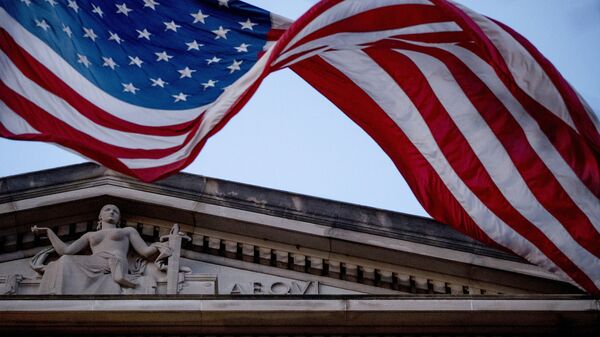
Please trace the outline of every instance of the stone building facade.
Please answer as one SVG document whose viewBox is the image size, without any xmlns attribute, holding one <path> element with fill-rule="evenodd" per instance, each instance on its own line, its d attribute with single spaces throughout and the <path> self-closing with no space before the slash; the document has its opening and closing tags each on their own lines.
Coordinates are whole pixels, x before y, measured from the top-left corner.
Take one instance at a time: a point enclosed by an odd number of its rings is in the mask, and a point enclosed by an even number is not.
<svg viewBox="0 0 600 337">
<path fill-rule="evenodd" d="M 0 179 L 0 326 L 1 334 L 175 336 L 228 335 L 263 336 L 377 336 L 381 335 L 442 336 L 593 335 L 600 333 L 600 302 L 575 287 L 509 253 L 481 245 L 445 225 L 420 217 L 183 173 L 153 184 L 139 182 L 94 164 L 83 164 Z M 162 260 L 130 258 L 126 277 L 137 280 L 135 288 L 117 287 L 117 293 L 101 294 L 89 287 L 74 293 L 42 290 L 50 265 L 56 266 L 61 257 L 46 236 L 33 234 L 32 226 L 48 227 L 66 244 L 97 232 L 98 212 L 107 204 L 120 208 L 120 226 L 154 247 L 170 247 Z M 64 285 L 79 277 L 76 271 L 65 271 Z M 147 272 L 135 274 L 132 260 L 142 264 Z M 96 255 L 94 248 L 77 255 Z M 141 281 L 149 274 L 155 275 L 148 281 Z"/>
</svg>

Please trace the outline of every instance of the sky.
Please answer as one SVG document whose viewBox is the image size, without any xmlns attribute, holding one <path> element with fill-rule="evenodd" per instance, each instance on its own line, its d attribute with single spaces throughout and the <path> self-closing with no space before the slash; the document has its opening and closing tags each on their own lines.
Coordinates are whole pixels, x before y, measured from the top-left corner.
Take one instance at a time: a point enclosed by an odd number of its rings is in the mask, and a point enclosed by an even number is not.
<svg viewBox="0 0 600 337">
<path fill-rule="evenodd" d="M 212 137 L 198 157 L 184 172 L 196 174 L 396 211 L 423 216 L 427 216 L 390 160 L 374 141 L 340 111 L 290 70 L 282 70 L 268 76 L 252 99 L 219 133 Z M 600 112 L 600 54 L 600 0 L 459 0 L 466 6 L 509 25 L 527 38 L 559 69 L 563 75 L 582 95 L 596 112 Z M 18 174 L 84 162 L 83 158 L 55 145 L 36 142 L 14 141 L 0 138 L 0 177 Z M 247 2 L 295 20 L 317 2 L 312 0 L 252 0 Z"/>
</svg>

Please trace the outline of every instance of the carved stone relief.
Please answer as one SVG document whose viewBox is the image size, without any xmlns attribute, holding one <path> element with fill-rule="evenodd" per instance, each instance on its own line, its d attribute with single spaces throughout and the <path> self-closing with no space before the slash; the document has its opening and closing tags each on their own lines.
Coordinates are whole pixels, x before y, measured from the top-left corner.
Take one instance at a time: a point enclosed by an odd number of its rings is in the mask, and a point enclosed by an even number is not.
<svg viewBox="0 0 600 337">
<path fill-rule="evenodd" d="M 58 226 L 54 230 L 34 226 L 31 231 L 39 237 L 47 236 L 52 246 L 39 250 L 28 264 L 29 268 L 12 269 L 5 263 L 0 263 L 0 294 L 187 294 L 262 295 L 287 295 L 370 293 L 374 290 L 368 287 L 378 287 L 374 293 L 412 292 L 449 294 L 482 294 L 490 291 L 463 283 L 415 273 L 388 265 L 373 265 L 371 261 L 341 256 L 331 256 L 315 250 L 312 255 L 297 251 L 295 247 L 278 244 L 273 246 L 268 242 L 200 228 L 188 228 L 189 238 L 176 224 L 168 233 L 169 222 L 156 223 L 129 219 L 122 221 L 118 207 L 106 204 L 100 212 L 96 227 L 92 221 Z M 68 243 L 62 242 L 67 238 L 74 239 L 78 234 L 80 239 Z M 0 255 L 0 261 L 17 261 Z M 142 235 L 148 240 L 157 242 L 145 242 Z M 182 251 L 183 241 L 186 249 Z"/>
<path fill-rule="evenodd" d="M 23 276 L 19 274 L 15 274 L 11 275 L 5 276 L 0 276 L 0 295 L 13 295 L 17 293 L 17 289 L 19 285 L 19 283 L 23 280 Z"/>
<path fill-rule="evenodd" d="M 319 282 L 294 279 L 182 258 L 182 241 L 191 239 L 175 224 L 167 235 L 163 235 L 155 242 L 147 244 L 133 227 L 120 227 L 121 219 L 118 207 L 106 204 L 100 211 L 95 231 L 88 231 L 75 241 L 66 243 L 50 228 L 33 227 L 32 232 L 37 236 L 47 236 L 52 246 L 41 249 L 29 260 L 18 260 L 0 264 L 0 295 L 31 294 L 53 295 L 74 294 L 112 295 L 117 294 L 165 294 L 282 295 L 304 295 L 325 293 L 336 294 L 349 294 L 357 292 L 325 285 Z M 8 270 L 16 273 L 4 276 Z"/>
<path fill-rule="evenodd" d="M 79 239 L 66 245 L 51 228 L 33 226 L 32 231 L 37 236 L 46 235 L 52 246 L 38 252 L 30 261 L 30 267 L 37 273 L 37 277 L 25 279 L 19 275 L 6 276 L 0 284 L 0 294 L 15 294 L 20 283 L 31 286 L 38 282 L 37 293 L 57 295 L 68 294 L 153 294 L 161 293 L 177 294 L 186 282 L 200 282 L 200 287 L 187 286 L 200 294 L 215 294 L 214 277 L 193 277 L 190 268 L 180 265 L 181 241 L 189 238 L 179 231 L 179 226 L 175 224 L 168 235 L 161 237 L 159 242 L 146 244 L 137 231 L 130 227 L 120 228 L 120 210 L 115 205 L 105 205 L 99 213 L 97 230 L 83 234 Z"/>
</svg>

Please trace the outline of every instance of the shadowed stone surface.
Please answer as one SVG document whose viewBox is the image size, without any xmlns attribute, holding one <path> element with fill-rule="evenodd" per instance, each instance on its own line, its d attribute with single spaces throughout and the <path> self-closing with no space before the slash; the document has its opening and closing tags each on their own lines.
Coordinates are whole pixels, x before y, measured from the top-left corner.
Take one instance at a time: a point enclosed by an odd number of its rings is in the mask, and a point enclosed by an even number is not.
<svg viewBox="0 0 600 337">
<path fill-rule="evenodd" d="M 94 163 L 86 163 L 8 177 L 0 179 L 0 204 L 19 199 L 15 194 L 29 191 L 40 193 L 40 189 L 67 184 L 80 183 L 104 177 L 116 176 L 142 187 L 151 186 L 154 191 L 183 198 L 291 219 L 309 222 L 358 232 L 367 233 L 419 243 L 523 262 L 521 258 L 513 254 L 488 247 L 458 232 L 449 226 L 427 218 L 314 197 L 185 173 L 180 173 L 152 184 L 145 184 L 120 175 Z M 28 192 L 21 196 L 32 197 Z"/>
</svg>

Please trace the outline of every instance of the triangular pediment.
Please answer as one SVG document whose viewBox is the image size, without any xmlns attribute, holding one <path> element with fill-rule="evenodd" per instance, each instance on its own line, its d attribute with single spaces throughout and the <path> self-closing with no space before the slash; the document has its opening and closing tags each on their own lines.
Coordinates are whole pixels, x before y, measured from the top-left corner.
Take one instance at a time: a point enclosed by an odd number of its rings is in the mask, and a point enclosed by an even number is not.
<svg viewBox="0 0 600 337">
<path fill-rule="evenodd" d="M 119 175 L 93 164 L 86 164 L 0 179 L 0 289 L 14 280 L 11 275 L 23 275 L 22 284 L 35 284 L 35 274 L 29 266 L 29 260 L 50 244 L 48 240 L 34 236 L 30 230 L 31 226 L 49 226 L 66 242 L 94 230 L 99 210 L 104 204 L 115 204 L 122 210 L 123 226 L 136 229 L 147 243 L 155 242 L 168 233 L 174 223 L 179 223 L 182 232 L 192 240 L 184 241 L 181 251 L 182 265 L 188 264 L 196 278 L 181 287 L 182 294 L 193 287 L 213 288 L 215 294 L 237 295 L 248 294 L 292 294 L 299 295 L 322 294 L 400 294 L 404 293 L 455 294 L 472 294 L 579 293 L 578 289 L 508 253 L 483 246 L 444 225 L 429 219 L 193 175 L 181 174 L 155 184 L 146 184 Z"/>
</svg>

